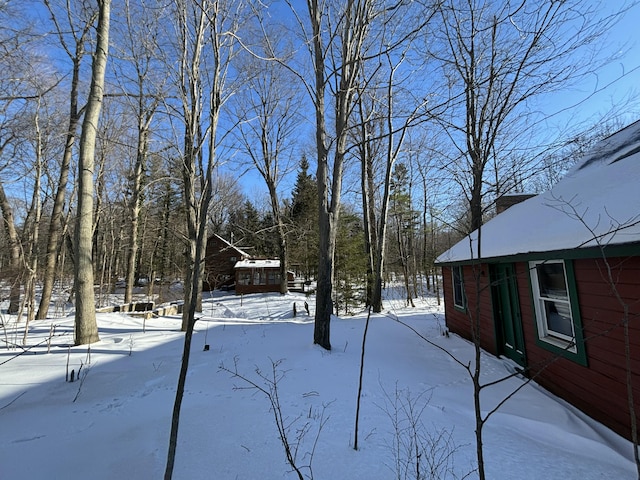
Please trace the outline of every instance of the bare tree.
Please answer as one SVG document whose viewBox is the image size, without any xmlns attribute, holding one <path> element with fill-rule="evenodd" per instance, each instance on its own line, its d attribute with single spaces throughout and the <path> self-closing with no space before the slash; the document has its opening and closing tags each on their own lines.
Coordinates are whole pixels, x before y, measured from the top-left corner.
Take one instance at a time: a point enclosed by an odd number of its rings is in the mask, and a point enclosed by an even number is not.
<svg viewBox="0 0 640 480">
<path fill-rule="evenodd" d="M 214 177 L 213 188 L 213 196 L 208 215 L 210 226 L 213 232 L 220 232 L 229 221 L 230 212 L 235 206 L 243 204 L 243 196 L 241 188 L 238 183 L 238 179 L 233 174 L 217 171 Z"/>
<path fill-rule="evenodd" d="M 2 182 L 0 182 L 0 208 L 3 218 L 3 226 L 9 242 L 10 261 L 9 265 L 10 295 L 8 313 L 13 314 L 17 313 L 19 309 L 21 284 L 20 281 L 20 274 L 22 267 L 22 262 L 23 258 L 22 253 L 19 236 L 15 224 L 15 219 L 12 206 L 6 194 Z"/>
<path fill-rule="evenodd" d="M 4 263 L 3 276 L 9 282 L 9 298 L 8 313 L 14 314 L 20 311 L 21 285 L 24 279 L 25 257 L 23 253 L 20 225 L 16 220 L 24 219 L 26 213 L 20 211 L 14 196 L 15 188 L 4 189 L 11 183 L 24 180 L 32 169 L 31 161 L 24 163 L 23 159 L 32 158 L 29 146 L 33 139 L 34 131 L 34 105 L 38 104 L 46 89 L 37 88 L 46 82 L 38 80 L 37 59 L 33 52 L 32 32 L 27 27 L 20 26 L 20 11 L 14 11 L 8 4 L 1 4 L 0 9 L 0 22 L 7 25 L 11 24 L 15 28 L 8 28 L 0 30 L 0 198 L 0 213 L 2 217 L 2 230 L 6 236 L 8 256 Z M 25 198 L 29 194 L 25 188 Z"/>
<path fill-rule="evenodd" d="M 25 219 L 24 232 L 26 247 L 25 263 L 26 271 L 24 304 L 27 308 L 27 315 L 23 341 L 25 345 L 27 341 L 29 322 L 33 320 L 35 316 L 36 282 L 38 270 L 40 221 L 42 214 L 41 179 L 44 168 L 44 150 L 45 136 L 42 130 L 41 121 L 42 98 L 38 98 L 33 117 L 34 137 L 33 141 L 34 159 L 34 166 L 33 170 L 34 182 L 30 205 Z"/>
<path fill-rule="evenodd" d="M 131 0 L 126 0 L 123 14 L 126 27 L 122 35 L 122 62 L 118 62 L 118 77 L 125 93 L 123 94 L 136 120 L 135 159 L 129 177 L 129 189 L 130 193 L 129 204 L 130 220 L 128 236 L 129 240 L 125 274 L 126 282 L 124 297 L 124 303 L 131 302 L 133 293 L 140 242 L 140 215 L 143 203 L 143 189 L 148 160 L 151 124 L 160 103 L 160 81 L 156 72 L 163 67 L 158 58 L 160 49 L 158 45 L 158 17 L 161 13 L 160 9 L 148 8 L 144 0 L 132 4 Z"/>
<path fill-rule="evenodd" d="M 91 85 L 81 132 L 78 165 L 78 199 L 75 236 L 75 250 L 74 281 L 76 300 L 75 333 L 75 344 L 80 345 L 95 342 L 99 340 L 95 308 L 94 277 L 92 256 L 93 226 L 95 147 L 103 95 L 104 79 L 108 54 L 111 0 L 98 0 L 99 10 L 97 26 L 96 48 L 93 56 Z"/>
<path fill-rule="evenodd" d="M 596 6 L 573 0 L 554 2 L 539 0 L 524 0 L 497 2 L 484 2 L 477 0 L 446 0 L 440 6 L 441 28 L 435 45 L 443 50 L 430 52 L 441 64 L 450 110 L 437 117 L 455 151 L 450 157 L 456 172 L 455 176 L 466 196 L 470 213 L 469 233 L 483 224 L 484 202 L 489 181 L 486 176 L 489 163 L 515 158 L 521 132 L 540 120 L 539 113 L 529 107 L 541 95 L 564 88 L 601 64 L 593 44 L 616 21 L 616 15 L 599 19 Z"/>
<path fill-rule="evenodd" d="M 176 18 L 178 65 L 177 79 L 183 127 L 182 177 L 187 219 L 187 262 L 182 329 L 185 333 L 182 360 L 173 410 L 165 479 L 172 477 L 175 460 L 181 406 L 188 368 L 192 335 L 196 319 L 195 314 L 201 300 L 202 284 L 207 237 L 207 216 L 212 197 L 214 172 L 217 165 L 218 129 L 222 108 L 229 95 L 228 77 L 231 61 L 235 55 L 236 33 L 242 18 L 243 3 L 223 0 L 207 0 L 201 1 L 181 0 L 176 3 Z"/>
<path fill-rule="evenodd" d="M 72 3 L 67 3 L 67 14 L 59 13 L 50 0 L 44 0 L 54 24 L 57 38 L 71 63 L 71 77 L 69 95 L 69 109 L 67 130 L 63 153 L 54 198 L 53 208 L 49 224 L 41 297 L 36 319 L 46 319 L 51 300 L 56 274 L 57 261 L 62 241 L 66 221 L 64 217 L 65 202 L 74 146 L 80 121 L 84 108 L 80 106 L 81 69 L 82 61 L 86 53 L 86 44 L 89 39 L 95 21 L 99 11 L 92 9 L 86 11 L 84 3 L 77 16 L 71 9 Z M 70 20 L 69 25 L 63 25 L 59 21 L 60 16 Z"/>
<path fill-rule="evenodd" d="M 296 12 L 292 2 L 288 1 L 306 37 L 305 41 L 311 61 L 313 78 L 311 82 L 304 81 L 304 75 L 299 74 L 313 102 L 315 118 L 315 143 L 317 158 L 316 178 L 318 187 L 319 249 L 314 338 L 314 343 L 331 350 L 330 335 L 330 321 L 333 310 L 333 278 L 334 258 L 341 203 L 342 186 L 350 117 L 353 111 L 357 85 L 360 79 L 363 46 L 369 30 L 369 21 L 372 14 L 373 2 L 369 0 L 349 0 L 345 2 L 323 2 L 316 0 L 307 0 L 310 32 L 304 21 Z M 329 129 L 329 119 L 333 119 L 334 129 Z M 327 94 L 331 95 L 331 111 L 327 100 Z"/>
<path fill-rule="evenodd" d="M 380 217 L 378 223 L 378 231 L 375 236 L 374 259 L 373 291 L 371 302 L 374 312 L 380 312 L 382 308 L 382 280 L 385 259 L 388 218 L 392 193 L 392 176 L 397 160 L 402 153 L 405 138 L 411 128 L 424 118 L 426 102 L 424 98 L 412 98 L 410 103 L 404 106 L 405 110 L 399 114 L 397 113 L 399 100 L 396 92 L 399 88 L 395 77 L 403 62 L 404 56 L 403 52 L 399 55 L 400 61 L 394 62 L 390 53 L 383 55 L 387 62 L 388 77 L 384 85 L 386 91 L 384 96 L 386 103 L 383 128 L 386 145 L 385 151 L 383 155 L 385 168 Z M 404 79 L 415 73 L 407 72 Z M 408 280 L 407 271 L 404 267 L 405 279 Z M 410 300 L 410 295 L 407 282 L 407 295 Z M 434 16 L 432 12 L 427 18 Z M 402 266 L 406 267 L 406 261 Z"/>
<path fill-rule="evenodd" d="M 267 187 L 278 245 L 278 254 L 280 261 L 280 293 L 285 294 L 288 290 L 287 272 L 288 268 L 287 229 L 285 214 L 278 190 L 279 183 L 291 170 L 291 152 L 295 130 L 301 120 L 297 112 L 299 101 L 299 94 L 294 87 L 296 85 L 292 76 L 279 62 L 265 61 L 255 55 L 257 49 L 265 50 L 261 57 L 274 58 L 273 44 L 278 42 L 278 34 L 271 29 L 268 34 L 268 41 L 253 47 L 253 52 L 248 55 L 241 69 L 247 79 L 247 88 L 242 95 L 236 97 L 236 117 L 241 120 L 235 130 L 237 138 L 244 152 L 250 159 L 252 166 L 256 168 Z"/>
</svg>

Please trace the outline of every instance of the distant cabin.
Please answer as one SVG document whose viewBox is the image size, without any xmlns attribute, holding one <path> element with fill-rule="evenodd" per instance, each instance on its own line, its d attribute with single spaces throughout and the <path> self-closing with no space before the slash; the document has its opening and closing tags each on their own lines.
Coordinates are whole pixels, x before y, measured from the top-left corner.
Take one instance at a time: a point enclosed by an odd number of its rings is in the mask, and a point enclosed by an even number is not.
<svg viewBox="0 0 640 480">
<path fill-rule="evenodd" d="M 464 239 L 440 256 L 436 261 L 443 271 L 446 323 L 450 331 L 471 340 L 474 327 L 480 325 L 480 346 L 490 353 L 510 359 L 528 377 L 626 438 L 631 439 L 631 428 L 627 373 L 631 378 L 635 416 L 640 415 L 640 122 L 636 122 L 600 142 L 586 155 L 550 190 L 511 206 Z M 630 347 L 630 358 L 625 357 L 625 348 Z"/>
<path fill-rule="evenodd" d="M 236 294 L 258 293 L 269 292 L 280 292 L 280 261 L 275 259 L 245 259 L 235 264 L 235 288 Z M 293 272 L 288 272 L 288 283 L 293 282 L 294 278 Z"/>
<path fill-rule="evenodd" d="M 205 258 L 205 267 L 203 283 L 203 290 L 208 291 L 220 288 L 231 288 L 235 282 L 235 266 L 237 262 L 245 260 L 251 257 L 246 251 L 241 248 L 234 245 L 218 235 L 214 234 L 208 237 Z"/>
</svg>

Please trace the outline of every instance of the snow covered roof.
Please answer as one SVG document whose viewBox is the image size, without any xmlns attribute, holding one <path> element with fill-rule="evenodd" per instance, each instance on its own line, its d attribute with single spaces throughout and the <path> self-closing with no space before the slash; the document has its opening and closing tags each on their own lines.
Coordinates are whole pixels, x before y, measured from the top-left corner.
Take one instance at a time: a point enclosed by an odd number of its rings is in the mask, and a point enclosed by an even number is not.
<svg viewBox="0 0 640 480">
<path fill-rule="evenodd" d="M 236 262 L 234 269 L 243 268 L 280 268 L 280 261 L 276 259 L 247 259 Z"/>
<path fill-rule="evenodd" d="M 490 220 L 481 229 L 481 252 L 478 256 L 478 230 L 472 233 L 438 257 L 437 264 L 464 261 L 480 257 L 487 259 L 506 256 L 592 247 L 600 245 L 619 245 L 640 242 L 640 121 L 637 121 L 600 142 L 550 190 L 514 206 Z"/>
</svg>

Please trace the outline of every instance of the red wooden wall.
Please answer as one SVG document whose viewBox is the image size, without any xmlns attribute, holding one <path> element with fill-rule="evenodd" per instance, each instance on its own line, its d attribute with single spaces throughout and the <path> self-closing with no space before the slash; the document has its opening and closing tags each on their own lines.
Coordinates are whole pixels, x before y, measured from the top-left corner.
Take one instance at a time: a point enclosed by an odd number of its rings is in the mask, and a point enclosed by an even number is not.
<svg viewBox="0 0 640 480">
<path fill-rule="evenodd" d="M 236 262 L 244 258 L 241 251 L 220 240 L 217 236 L 213 235 L 208 238 L 205 256 L 205 272 L 203 286 L 203 290 L 211 290 L 222 285 L 233 283 L 235 280 L 235 272 L 234 267 Z"/>
<path fill-rule="evenodd" d="M 624 337 L 624 304 L 628 309 L 631 355 L 631 368 L 636 414 L 640 414 L 640 257 L 609 258 L 606 263 L 601 259 L 581 259 L 573 261 L 588 365 L 583 366 L 570 359 L 561 357 L 539 346 L 536 341 L 537 330 L 531 296 L 529 280 L 528 263 L 523 262 L 515 264 L 528 367 L 535 380 L 551 392 L 563 398 L 621 435 L 630 438 L 630 420 L 627 397 Z M 495 355 L 498 350 L 494 334 L 490 289 L 486 288 L 488 267 L 484 265 L 480 270 L 486 275 L 481 275 L 480 312 L 482 347 Z M 450 330 L 470 339 L 470 321 L 468 315 L 453 308 L 451 274 L 450 268 L 443 268 L 446 317 Z M 464 269 L 465 288 L 470 309 L 474 309 L 476 297 L 473 268 L 467 265 Z M 609 280 L 609 268 L 613 281 Z"/>
<path fill-rule="evenodd" d="M 467 311 L 462 311 L 453 306 L 453 286 L 451 268 L 442 268 L 445 302 L 445 312 L 447 325 L 450 330 L 467 339 L 472 341 L 472 324 L 471 319 L 476 317 L 477 284 L 479 280 L 480 292 L 480 330 L 481 344 L 484 349 L 495 355 L 497 351 L 490 292 L 489 287 L 488 269 L 486 265 L 468 266 L 463 267 L 463 281 L 467 306 Z"/>
</svg>

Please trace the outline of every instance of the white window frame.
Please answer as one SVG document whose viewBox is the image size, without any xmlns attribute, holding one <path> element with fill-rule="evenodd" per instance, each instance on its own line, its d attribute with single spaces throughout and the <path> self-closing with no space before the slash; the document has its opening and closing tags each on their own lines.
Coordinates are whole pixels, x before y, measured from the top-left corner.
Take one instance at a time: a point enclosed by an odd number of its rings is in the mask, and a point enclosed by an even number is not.
<svg viewBox="0 0 640 480">
<path fill-rule="evenodd" d="M 453 298 L 453 303 L 455 307 L 462 310 L 466 309 L 466 298 L 464 286 L 463 273 L 463 267 L 460 265 L 455 265 L 451 267 L 452 276 Z M 458 299 L 456 293 L 457 292 L 456 281 L 457 277 L 460 285 L 460 294 L 461 298 Z M 456 271 L 460 273 L 456 276 Z"/>
<path fill-rule="evenodd" d="M 253 285 L 266 285 L 267 281 L 264 269 L 262 268 L 254 268 L 253 271 Z"/>
<path fill-rule="evenodd" d="M 573 353 L 577 352 L 575 328 L 576 330 L 575 319 L 571 305 L 571 293 L 569 283 L 567 276 L 567 269 L 564 260 L 547 260 L 543 261 L 533 261 L 529 262 L 529 266 L 536 319 L 539 340 L 546 342 Z M 541 287 L 538 272 L 538 265 L 561 264 L 562 266 L 566 294 L 566 298 L 559 295 L 546 295 L 541 292 Z M 553 306 L 557 311 L 561 311 L 563 316 L 568 317 L 571 328 L 572 336 L 559 331 L 549 328 L 549 319 L 547 313 L 547 306 Z"/>
</svg>

